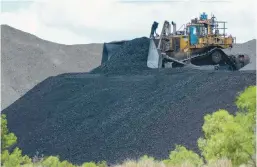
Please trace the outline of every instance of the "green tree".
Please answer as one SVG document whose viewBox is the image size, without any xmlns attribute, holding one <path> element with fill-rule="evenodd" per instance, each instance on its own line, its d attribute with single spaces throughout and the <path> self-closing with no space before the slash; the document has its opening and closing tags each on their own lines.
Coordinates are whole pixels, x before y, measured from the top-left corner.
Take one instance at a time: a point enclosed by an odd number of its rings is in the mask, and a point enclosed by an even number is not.
<svg viewBox="0 0 257 167">
<path fill-rule="evenodd" d="M 50 156 L 46 158 L 40 163 L 45 167 L 75 167 L 74 165 L 67 161 L 66 160 L 61 162 L 58 156 Z"/>
<path fill-rule="evenodd" d="M 243 112 L 254 113 L 255 115 L 256 109 L 256 86 L 250 86 L 244 90 L 236 99 L 236 104 L 239 109 L 241 109 L 238 111 L 242 112 L 245 111 Z"/>
<path fill-rule="evenodd" d="M 48 167 L 58 167 L 59 164 L 60 166 L 60 162 L 58 157 L 52 156 L 48 156 L 50 157 L 45 158 L 42 163 L 43 166 Z"/>
<path fill-rule="evenodd" d="M 7 127 L 7 122 L 6 115 L 2 114 L 4 115 L 1 115 L 1 151 L 5 150 L 12 146 L 12 145 L 16 144 L 17 140 L 17 137 L 13 134 L 15 133 L 10 133 Z"/>
<path fill-rule="evenodd" d="M 6 167 L 17 167 L 21 165 L 28 164 L 32 163 L 31 162 L 30 158 L 27 156 L 22 156 L 22 152 L 19 148 L 15 148 L 13 152 L 10 154 L 8 150 L 4 150 L 1 154 L 2 154 L 1 157 L 2 157 L 1 160 L 2 165 Z"/>
<path fill-rule="evenodd" d="M 165 164 L 170 165 L 181 165 L 187 163 L 188 163 L 192 165 L 197 167 L 203 165 L 203 161 L 199 156 L 199 155 L 190 150 L 187 150 L 184 146 L 176 145 L 175 150 L 170 152 L 169 159 L 163 161 Z"/>
<path fill-rule="evenodd" d="M 96 164 L 97 166 L 98 167 L 108 167 L 107 162 L 105 161 L 101 161 Z"/>
<path fill-rule="evenodd" d="M 241 123 L 244 126 L 255 132 L 256 122 L 256 86 L 251 86 L 247 88 L 246 87 L 245 91 L 240 94 L 236 99 L 236 104 L 239 110 L 239 112 L 237 113 L 238 119 L 237 117 L 237 121 L 240 121 L 240 118 L 245 117 Z"/>
<path fill-rule="evenodd" d="M 12 133 L 10 133 L 7 127 L 7 122 L 6 115 L 2 114 L 4 115 L 1 115 L 1 166 L 10 167 L 19 167 L 20 165 L 27 164 L 31 163 L 31 159 L 27 156 L 22 156 L 22 151 L 18 148 L 17 147 L 10 153 L 9 151 L 10 147 L 14 145 L 17 141 L 17 137 Z"/>
<path fill-rule="evenodd" d="M 97 165 L 93 162 L 85 162 L 87 163 L 83 163 L 82 166 L 83 167 L 97 167 Z"/>
<path fill-rule="evenodd" d="M 145 155 L 141 157 L 140 156 L 140 160 L 150 160 L 154 161 L 155 160 L 154 157 L 148 156 L 149 155 Z"/>
<path fill-rule="evenodd" d="M 233 165 L 239 165 L 248 163 L 250 160 L 255 163 L 253 156 L 255 152 L 255 137 L 254 133 L 255 121 L 256 93 L 256 87 L 249 87 L 242 93 L 237 97 L 236 103 L 238 107 L 239 111 L 235 116 L 231 115 L 225 110 L 220 110 L 212 114 L 209 114 L 204 117 L 204 124 L 202 128 L 204 133 L 204 137 L 198 140 L 198 146 L 201 151 L 206 161 L 211 162 L 221 158 L 228 158 L 232 160 Z"/>
</svg>

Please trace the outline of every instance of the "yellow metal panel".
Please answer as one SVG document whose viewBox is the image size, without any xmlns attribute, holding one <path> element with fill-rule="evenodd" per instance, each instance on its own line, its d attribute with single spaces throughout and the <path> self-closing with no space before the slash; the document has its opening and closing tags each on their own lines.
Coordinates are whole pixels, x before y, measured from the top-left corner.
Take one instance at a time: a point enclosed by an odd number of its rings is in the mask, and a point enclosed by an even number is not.
<svg viewBox="0 0 257 167">
<path fill-rule="evenodd" d="M 200 37 L 198 41 L 200 44 L 203 43 L 203 39 L 201 38 Z"/>
<path fill-rule="evenodd" d="M 202 44 L 197 44 L 190 47 L 192 49 L 198 49 L 206 47 Z"/>
<path fill-rule="evenodd" d="M 211 33 L 211 29 L 210 25 L 208 25 L 207 30 L 208 31 L 208 35 L 212 34 Z"/>
<path fill-rule="evenodd" d="M 225 44 L 230 45 L 232 44 L 232 38 L 225 38 Z"/>
<path fill-rule="evenodd" d="M 188 42 L 188 37 L 186 36 L 181 36 L 180 39 L 180 49 L 182 52 L 185 48 L 186 49 Z"/>
<path fill-rule="evenodd" d="M 201 37 L 203 38 L 199 38 L 199 44 L 206 44 L 208 42 L 206 37 Z"/>
<path fill-rule="evenodd" d="M 170 38 L 170 49 L 173 50 L 172 38 Z"/>
</svg>

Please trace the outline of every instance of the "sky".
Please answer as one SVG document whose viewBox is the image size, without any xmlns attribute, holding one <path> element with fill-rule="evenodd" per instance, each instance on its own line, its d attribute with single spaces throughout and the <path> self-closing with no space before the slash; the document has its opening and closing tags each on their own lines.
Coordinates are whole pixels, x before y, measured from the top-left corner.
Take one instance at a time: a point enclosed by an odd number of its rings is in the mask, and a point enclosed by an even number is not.
<svg viewBox="0 0 257 167">
<path fill-rule="evenodd" d="M 98 43 L 123 40 L 128 40 L 145 36 L 149 38 L 152 22 L 157 21 L 159 25 L 157 32 L 160 33 L 164 20 L 176 22 L 178 28 L 187 23 L 195 17 L 199 17 L 200 13 L 205 12 L 209 15 L 214 14 L 219 21 L 227 21 L 227 27 L 226 34 L 235 36 L 238 43 L 244 42 L 256 38 L 257 34 L 256 30 L 257 26 L 256 0 L 166 0 L 111 0 L 33 0 L 29 1 L 21 0 L 1 0 L 1 24 L 5 24 L 37 36 L 43 39 L 54 42 L 64 44 L 75 44 Z"/>
</svg>

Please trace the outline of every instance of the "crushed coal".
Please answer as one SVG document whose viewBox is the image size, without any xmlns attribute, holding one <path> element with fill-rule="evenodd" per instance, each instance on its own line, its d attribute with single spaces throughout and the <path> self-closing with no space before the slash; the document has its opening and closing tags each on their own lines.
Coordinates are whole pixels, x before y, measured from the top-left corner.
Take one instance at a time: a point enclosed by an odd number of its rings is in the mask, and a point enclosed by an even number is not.
<svg viewBox="0 0 257 167">
<path fill-rule="evenodd" d="M 138 38 L 131 41 L 126 42 L 111 56 L 109 60 L 104 63 L 100 66 L 92 70 L 91 73 L 114 74 L 122 74 L 133 73 L 137 73 L 143 70 L 148 70 L 147 63 L 148 52 L 149 44 L 150 42 L 148 38 L 144 37 L 142 38 Z"/>
<path fill-rule="evenodd" d="M 102 44 L 67 45 L 59 44 L 43 40 L 31 34 L 27 33 L 6 25 L 1 25 L 1 89 L 2 98 L 1 101 L 1 109 L 4 109 L 22 96 L 36 85 L 51 76 L 69 72 L 87 72 L 95 68 L 101 64 Z"/>
<path fill-rule="evenodd" d="M 105 160 L 110 163 L 118 163 L 126 159 L 136 159 L 146 154 L 161 159 L 167 158 L 170 151 L 174 149 L 176 143 L 198 152 L 197 140 L 202 134 L 203 117 L 220 109 L 226 109 L 232 114 L 236 113 L 235 97 L 248 86 L 255 85 L 256 77 L 256 71 L 219 71 L 199 70 L 187 68 L 171 69 L 147 69 L 146 62 L 149 42 L 147 38 L 139 38 L 126 42 L 107 62 L 88 73 L 69 73 L 47 78 L 2 112 L 7 115 L 9 129 L 17 135 L 18 139 L 17 146 L 21 148 L 25 154 L 32 156 L 38 151 L 45 155 L 59 155 L 62 160 L 67 160 L 77 164 L 90 161 L 100 161 Z"/>
</svg>

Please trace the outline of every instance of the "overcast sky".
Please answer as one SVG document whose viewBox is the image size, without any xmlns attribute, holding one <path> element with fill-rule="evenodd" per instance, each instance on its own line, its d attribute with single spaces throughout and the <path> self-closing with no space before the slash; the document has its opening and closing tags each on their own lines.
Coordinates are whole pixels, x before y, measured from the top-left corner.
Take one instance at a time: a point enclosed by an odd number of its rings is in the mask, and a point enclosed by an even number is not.
<svg viewBox="0 0 257 167">
<path fill-rule="evenodd" d="M 164 20 L 177 22 L 177 28 L 190 21 L 192 18 L 199 17 L 200 13 L 205 12 L 209 15 L 214 13 L 218 20 L 227 21 L 227 33 L 237 37 L 237 42 L 244 42 L 256 38 L 256 31 L 257 25 L 256 14 L 256 0 L 221 0 L 217 1 L 211 0 L 196 0 L 162 1 L 142 0 L 138 1 L 132 0 L 39 0 L 34 1 L 14 0 L 1 0 L 1 24 L 7 24 L 13 27 L 30 33 L 47 40 L 64 44 L 73 44 L 96 43 L 106 42 L 118 40 L 125 40 L 145 36 L 149 36 L 150 31 L 153 21 L 159 22 L 159 27 L 157 31 L 160 32 Z"/>
</svg>

